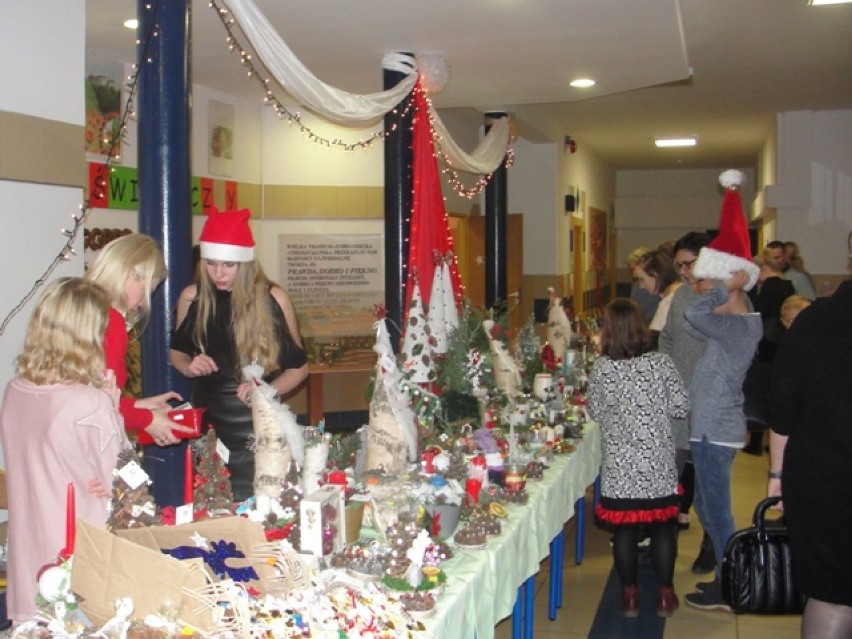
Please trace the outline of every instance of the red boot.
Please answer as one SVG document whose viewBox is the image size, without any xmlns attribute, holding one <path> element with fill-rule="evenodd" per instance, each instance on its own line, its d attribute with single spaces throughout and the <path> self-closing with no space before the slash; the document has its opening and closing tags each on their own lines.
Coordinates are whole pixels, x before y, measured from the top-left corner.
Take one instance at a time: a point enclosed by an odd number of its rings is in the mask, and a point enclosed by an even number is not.
<svg viewBox="0 0 852 639">
<path fill-rule="evenodd" d="M 670 617 L 679 606 L 679 600 L 672 587 L 658 586 L 657 593 L 657 615 L 661 617 Z"/>
<path fill-rule="evenodd" d="M 639 616 L 639 586 L 634 584 L 623 588 L 619 598 L 619 606 L 622 612 L 625 617 L 634 618 Z"/>
</svg>

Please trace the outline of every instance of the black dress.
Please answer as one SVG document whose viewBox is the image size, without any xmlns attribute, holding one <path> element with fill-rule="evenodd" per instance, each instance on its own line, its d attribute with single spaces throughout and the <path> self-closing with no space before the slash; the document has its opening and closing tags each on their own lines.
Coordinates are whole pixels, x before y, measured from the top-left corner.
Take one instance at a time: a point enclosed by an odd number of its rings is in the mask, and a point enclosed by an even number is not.
<svg viewBox="0 0 852 639">
<path fill-rule="evenodd" d="M 782 489 L 785 514 L 789 529 L 795 582 L 802 593 L 825 602 L 852 606 L 852 464 L 852 312 L 852 281 L 842 283 L 832 297 L 819 299 L 799 314 L 788 333 L 783 337 L 774 364 L 770 396 L 771 426 L 778 433 L 789 436 L 784 455 Z"/>
<path fill-rule="evenodd" d="M 251 410 L 237 397 L 236 392 L 242 380 L 241 360 L 236 352 L 230 323 L 231 315 L 231 295 L 229 291 L 215 291 L 215 311 L 207 325 L 207 342 L 203 351 L 215 361 L 219 370 L 207 376 L 194 378 L 192 402 L 195 407 L 206 407 L 203 429 L 214 428 L 218 437 L 230 452 L 228 464 L 234 499 L 241 502 L 253 494 L 254 454 L 249 448 L 249 439 L 254 431 Z M 264 380 L 269 381 L 285 370 L 299 368 L 307 362 L 305 350 L 295 344 L 280 306 L 270 294 L 269 299 L 280 346 L 279 369 L 267 375 Z M 194 340 L 198 309 L 196 300 L 190 304 L 185 320 L 172 336 L 171 348 L 193 357 L 203 352 Z"/>
</svg>

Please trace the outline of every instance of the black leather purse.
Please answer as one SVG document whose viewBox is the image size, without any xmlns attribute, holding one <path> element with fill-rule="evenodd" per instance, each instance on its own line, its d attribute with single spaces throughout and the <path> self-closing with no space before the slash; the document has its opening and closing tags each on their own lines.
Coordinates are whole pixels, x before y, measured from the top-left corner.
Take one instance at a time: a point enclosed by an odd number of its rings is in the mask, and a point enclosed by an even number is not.
<svg viewBox="0 0 852 639">
<path fill-rule="evenodd" d="M 796 588 L 793 579 L 788 533 L 783 519 L 766 520 L 766 511 L 780 500 L 779 496 L 762 499 L 755 509 L 752 527 L 735 532 L 727 544 L 721 571 L 722 597 L 735 613 L 768 614 L 775 615 L 786 614 L 800 614 L 803 609 L 803 599 Z"/>
</svg>

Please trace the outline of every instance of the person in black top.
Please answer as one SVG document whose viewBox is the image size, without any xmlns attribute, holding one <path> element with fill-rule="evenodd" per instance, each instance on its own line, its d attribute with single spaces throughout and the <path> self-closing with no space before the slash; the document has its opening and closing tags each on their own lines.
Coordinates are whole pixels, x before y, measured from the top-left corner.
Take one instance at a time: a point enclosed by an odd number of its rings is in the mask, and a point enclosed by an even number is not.
<svg viewBox="0 0 852 639">
<path fill-rule="evenodd" d="M 242 501 L 253 495 L 254 453 L 248 449 L 249 437 L 254 433 L 250 405 L 251 389 L 243 377 L 242 368 L 249 364 L 261 365 L 265 379 L 281 397 L 298 387 L 308 375 L 307 359 L 292 303 L 284 290 L 267 279 L 254 256 L 254 241 L 249 224 L 250 213 L 247 209 L 221 212 L 212 207 L 200 237 L 201 262 L 198 271 L 198 282 L 187 287 L 181 293 L 177 309 L 177 327 L 171 341 L 170 362 L 181 374 L 194 380 L 192 402 L 195 407 L 205 407 L 205 428 L 214 427 L 218 437 L 230 452 L 228 463 L 235 500 Z"/>
</svg>

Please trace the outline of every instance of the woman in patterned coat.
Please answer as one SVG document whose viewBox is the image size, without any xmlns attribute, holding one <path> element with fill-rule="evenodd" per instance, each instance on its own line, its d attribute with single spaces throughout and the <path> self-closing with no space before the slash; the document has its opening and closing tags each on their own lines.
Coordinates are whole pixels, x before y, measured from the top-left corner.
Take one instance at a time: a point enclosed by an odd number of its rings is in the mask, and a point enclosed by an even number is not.
<svg viewBox="0 0 852 639">
<path fill-rule="evenodd" d="M 679 604 L 673 588 L 673 575 L 676 552 L 675 530 L 679 504 L 671 417 L 684 418 L 689 409 L 688 394 L 670 356 L 651 350 L 650 334 L 637 304 L 619 297 L 607 305 L 601 339 L 603 356 L 596 361 L 589 380 L 588 403 L 592 417 L 601 424 L 602 440 L 601 499 L 596 514 L 599 524 L 614 531 L 613 548 L 615 567 L 622 585 L 619 603 L 625 616 L 637 617 L 639 601 L 637 544 L 641 528 L 650 531 L 652 563 L 657 581 L 657 615 L 670 616 Z"/>
</svg>

